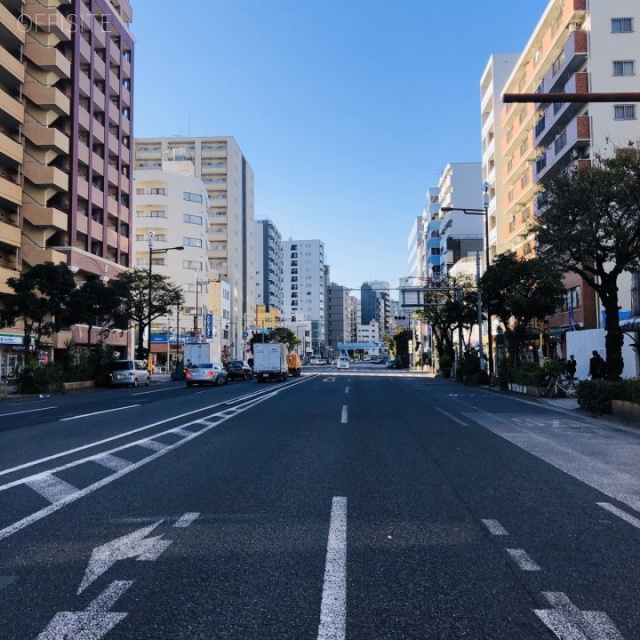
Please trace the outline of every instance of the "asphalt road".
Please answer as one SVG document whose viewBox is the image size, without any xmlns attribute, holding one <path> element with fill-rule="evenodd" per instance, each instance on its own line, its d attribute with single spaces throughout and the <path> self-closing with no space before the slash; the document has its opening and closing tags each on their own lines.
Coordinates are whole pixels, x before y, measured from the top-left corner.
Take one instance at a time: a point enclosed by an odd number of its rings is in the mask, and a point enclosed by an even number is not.
<svg viewBox="0 0 640 640">
<path fill-rule="evenodd" d="M 0 640 L 51 640 L 148 639 L 221 640 L 470 639 L 520 640 L 546 638 L 609 640 L 640 638 L 640 433 L 540 404 L 415 375 L 377 370 L 320 369 L 284 384 L 244 382 L 204 390 L 169 381 L 146 388 L 103 390 L 0 405 Z"/>
</svg>

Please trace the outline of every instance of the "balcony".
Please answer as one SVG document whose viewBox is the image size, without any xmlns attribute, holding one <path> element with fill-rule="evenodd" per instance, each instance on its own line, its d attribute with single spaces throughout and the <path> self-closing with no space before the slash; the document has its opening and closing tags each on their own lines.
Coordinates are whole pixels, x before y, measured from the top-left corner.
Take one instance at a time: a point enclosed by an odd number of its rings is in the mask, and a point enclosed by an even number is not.
<svg viewBox="0 0 640 640">
<path fill-rule="evenodd" d="M 21 211 L 25 219 L 34 226 L 39 227 L 47 227 L 62 231 L 66 231 L 68 227 L 68 215 L 64 212 L 58 209 L 51 207 L 43 207 L 32 202 L 28 202 L 22 206 Z"/>
<path fill-rule="evenodd" d="M 60 79 L 66 79 L 70 78 L 71 70 L 71 64 L 59 50 L 53 47 L 45 47 L 35 41 L 30 41 L 25 44 L 24 52 L 27 58 L 42 69 L 53 73 Z"/>
<path fill-rule="evenodd" d="M 45 165 L 31 158 L 25 158 L 24 166 L 24 171 L 25 177 L 29 179 L 32 183 L 45 187 L 50 187 L 55 188 L 61 191 L 68 191 L 69 187 L 69 176 L 64 172 L 56 167 Z"/>
<path fill-rule="evenodd" d="M 35 80 L 27 80 L 23 87 L 24 95 L 40 107 L 49 109 L 54 111 L 59 115 L 69 115 L 71 107 L 70 99 L 54 86 L 47 86 Z"/>
<path fill-rule="evenodd" d="M 1 220 L 0 221 L 0 244 L 12 246 L 16 248 L 20 247 L 21 243 L 21 231 L 19 227 Z"/>
<path fill-rule="evenodd" d="M 23 160 L 23 149 L 21 145 L 4 133 L 0 132 L 0 155 L 10 159 L 19 164 L 21 164 Z"/>
<path fill-rule="evenodd" d="M 20 186 L 0 175 L 0 198 L 15 204 L 20 205 L 22 202 L 22 190 Z"/>
<path fill-rule="evenodd" d="M 24 82 L 24 65 L 8 51 L 4 47 L 0 46 L 0 67 L 13 76 L 20 83 Z"/>
<path fill-rule="evenodd" d="M 53 127 L 46 127 L 35 121 L 29 119 L 24 125 L 23 131 L 25 136 L 34 144 L 44 149 L 49 149 L 61 154 L 68 154 L 70 141 L 68 137 L 60 131 Z"/>
<path fill-rule="evenodd" d="M 588 32 L 581 30 L 571 32 L 562 53 L 556 58 L 556 62 L 546 73 L 543 80 L 543 84 L 545 91 L 550 93 L 562 91 L 563 87 L 572 75 L 582 68 L 587 59 L 589 51 L 588 44 Z"/>
<path fill-rule="evenodd" d="M 39 31 L 52 34 L 60 41 L 68 41 L 71 39 L 72 23 L 61 14 L 56 6 L 48 6 L 44 3 L 38 1 L 38 4 L 28 3 L 25 7 L 25 14 L 28 15 L 32 23 L 37 26 Z"/>
<path fill-rule="evenodd" d="M 42 249 L 31 242 L 26 241 L 22 244 L 21 253 L 22 259 L 28 264 L 32 266 L 44 262 L 49 261 L 57 264 L 61 262 L 66 263 L 66 254 L 62 252 L 51 249 Z"/>
<path fill-rule="evenodd" d="M 534 172 L 534 180 L 538 182 L 553 167 L 560 169 L 564 168 L 572 161 L 581 159 L 581 157 L 591 145 L 590 116 L 583 115 L 575 118 L 571 121 L 563 132 L 558 135 L 545 151 L 544 162 L 537 163 Z"/>
<path fill-rule="evenodd" d="M 7 279 L 14 277 L 18 277 L 20 274 L 15 270 L 9 269 L 4 267 L 0 267 L 0 293 L 5 294 L 16 294 L 7 284 Z"/>
<path fill-rule="evenodd" d="M 568 102 L 566 103 L 553 103 L 546 108 L 545 115 L 536 125 L 534 142 L 538 146 L 547 146 L 570 121 L 575 118 L 577 113 L 584 108 L 584 103 Z M 565 92 L 570 93 L 585 94 L 589 92 L 589 74 L 585 72 L 581 72 L 573 75 L 565 86 Z"/>
<path fill-rule="evenodd" d="M 24 121 L 24 108 L 22 104 L 0 89 L 0 112 L 3 112 L 12 118 L 17 123 L 22 124 Z"/>
<path fill-rule="evenodd" d="M 24 44 L 25 38 L 24 27 L 19 24 L 19 22 L 13 14 L 2 4 L 0 4 L 0 22 L 7 31 L 11 33 L 14 38 L 21 44 Z"/>
</svg>

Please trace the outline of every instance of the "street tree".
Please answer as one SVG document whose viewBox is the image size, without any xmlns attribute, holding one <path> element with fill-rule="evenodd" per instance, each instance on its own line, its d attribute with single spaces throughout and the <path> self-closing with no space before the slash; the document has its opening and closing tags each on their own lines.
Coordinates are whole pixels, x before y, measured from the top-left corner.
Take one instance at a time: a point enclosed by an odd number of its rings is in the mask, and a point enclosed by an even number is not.
<svg viewBox="0 0 640 640">
<path fill-rule="evenodd" d="M 255 333 L 250 340 L 252 352 L 253 350 L 253 345 L 257 343 L 285 343 L 289 352 L 291 352 L 298 346 L 302 344 L 302 340 L 296 336 L 294 332 L 287 328 L 281 327 L 276 327 L 262 333 Z"/>
<path fill-rule="evenodd" d="M 87 281 L 73 291 L 70 297 L 68 309 L 69 317 L 73 323 L 85 324 L 89 327 L 88 338 L 88 344 L 91 345 L 91 330 L 94 326 L 99 328 L 99 335 L 98 342 L 102 343 L 112 330 L 119 329 L 126 329 L 127 325 L 124 315 L 120 310 L 120 301 L 117 291 L 112 287 L 101 280 L 96 279 Z"/>
<path fill-rule="evenodd" d="M 528 328 L 533 320 L 541 321 L 546 317 L 553 314 L 561 305 L 566 292 L 563 284 L 562 271 L 556 267 L 543 256 L 524 258 L 518 257 L 514 252 L 506 252 L 497 256 L 493 263 L 488 267 L 480 280 L 483 298 L 490 308 L 493 315 L 497 315 L 506 328 L 508 337 L 512 345 L 512 351 L 524 339 Z"/>
<path fill-rule="evenodd" d="M 470 279 L 442 277 L 435 286 L 424 288 L 424 308 L 415 314 L 418 318 L 431 326 L 434 338 L 434 347 L 440 367 L 444 369 L 449 368 L 456 359 L 455 350 L 456 335 L 466 329 L 470 334 L 473 327 L 477 322 L 477 289 Z"/>
<path fill-rule="evenodd" d="M 184 299 L 181 287 L 174 285 L 169 277 L 159 274 L 152 274 L 150 279 L 147 270 L 136 269 L 120 273 L 109 285 L 115 290 L 119 302 L 115 322 L 122 323 L 127 327 L 136 326 L 136 357 L 140 359 L 147 357 L 147 351 L 144 345 L 144 330 L 154 320 L 169 313 L 173 307 L 183 304 Z M 149 289 L 151 285 L 151 304 L 149 307 Z"/>
<path fill-rule="evenodd" d="M 617 150 L 613 157 L 596 156 L 590 167 L 571 172 L 555 173 L 544 180 L 543 204 L 532 229 L 536 235 L 545 259 L 557 262 L 564 271 L 576 273 L 596 292 L 606 313 L 605 326 L 605 342 L 608 377 L 616 380 L 622 373 L 624 365 L 622 354 L 624 335 L 619 322 L 619 300 L 618 281 L 622 273 L 640 269 L 640 149 L 631 147 Z"/>
<path fill-rule="evenodd" d="M 76 286 L 72 272 L 65 263 L 44 262 L 24 270 L 19 276 L 7 278 L 7 284 L 15 293 L 3 297 L 0 312 L 0 328 L 11 327 L 19 322 L 23 325 L 24 335 L 25 360 L 33 359 L 39 350 L 43 338 L 52 336 L 68 323 L 68 306 L 70 298 Z"/>
</svg>

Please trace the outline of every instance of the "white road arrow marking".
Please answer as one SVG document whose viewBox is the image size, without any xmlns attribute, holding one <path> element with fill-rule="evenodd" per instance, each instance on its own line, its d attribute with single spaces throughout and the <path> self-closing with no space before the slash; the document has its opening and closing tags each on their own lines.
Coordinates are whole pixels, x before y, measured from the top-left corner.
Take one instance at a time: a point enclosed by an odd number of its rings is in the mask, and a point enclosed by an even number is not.
<svg viewBox="0 0 640 640">
<path fill-rule="evenodd" d="M 553 608 L 548 610 L 535 610 L 536 614 L 557 637 L 563 640 L 625 640 L 608 616 L 604 612 L 588 611 L 580 611 L 563 592 L 544 592 L 543 594 Z"/>
<path fill-rule="evenodd" d="M 173 541 L 167 540 L 162 540 L 162 535 L 150 538 L 146 538 L 162 521 L 156 523 L 114 540 L 94 549 L 78 592 L 79 594 L 118 561 L 136 557 L 140 560 L 156 560 Z"/>
<path fill-rule="evenodd" d="M 86 610 L 78 612 L 60 612 L 55 615 L 46 628 L 37 638 L 37 640 L 100 640 L 121 621 L 128 615 L 127 613 L 109 612 L 109 610 L 126 590 L 132 585 L 134 581 L 115 581 L 88 606 Z"/>
</svg>

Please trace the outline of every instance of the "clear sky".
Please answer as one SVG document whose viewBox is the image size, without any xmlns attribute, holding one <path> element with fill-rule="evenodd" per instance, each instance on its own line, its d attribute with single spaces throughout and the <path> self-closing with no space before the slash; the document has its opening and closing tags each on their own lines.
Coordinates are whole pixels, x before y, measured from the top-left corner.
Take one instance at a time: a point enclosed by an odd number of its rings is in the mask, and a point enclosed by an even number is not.
<svg viewBox="0 0 640 640">
<path fill-rule="evenodd" d="M 233 135 L 255 173 L 255 217 L 268 217 L 279 227 L 284 239 L 323 239 L 333 282 L 358 289 L 365 280 L 388 280 L 393 288 L 407 273 L 407 239 L 413 221 L 423 210 L 427 188 L 435 183 L 448 162 L 477 162 L 481 161 L 479 82 L 491 54 L 522 51 L 549 0 L 187 0 L 132 0 L 134 15 L 132 30 L 136 38 L 134 128 L 137 137 Z"/>
</svg>

